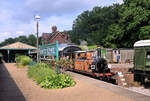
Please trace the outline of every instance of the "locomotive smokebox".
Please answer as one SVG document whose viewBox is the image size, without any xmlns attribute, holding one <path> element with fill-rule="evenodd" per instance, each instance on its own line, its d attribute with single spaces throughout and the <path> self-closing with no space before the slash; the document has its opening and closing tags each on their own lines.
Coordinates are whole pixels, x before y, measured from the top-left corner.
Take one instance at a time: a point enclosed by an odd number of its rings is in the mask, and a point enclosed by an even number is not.
<svg viewBox="0 0 150 101">
<path fill-rule="evenodd" d="M 105 59 L 98 57 L 95 59 L 94 60 L 92 64 L 93 65 L 95 65 L 95 68 L 91 69 L 94 71 L 92 72 L 102 73 L 106 73 L 110 72 L 110 70 L 107 65 L 107 61 Z"/>
</svg>

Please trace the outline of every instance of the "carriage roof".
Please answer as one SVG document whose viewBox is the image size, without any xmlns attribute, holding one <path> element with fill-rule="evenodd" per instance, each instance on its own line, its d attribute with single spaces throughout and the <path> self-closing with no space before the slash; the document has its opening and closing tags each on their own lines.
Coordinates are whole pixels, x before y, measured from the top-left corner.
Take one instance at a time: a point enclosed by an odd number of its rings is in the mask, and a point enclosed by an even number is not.
<svg viewBox="0 0 150 101">
<path fill-rule="evenodd" d="M 150 39 L 146 40 L 141 40 L 134 43 L 134 47 L 141 47 L 146 46 L 150 46 Z"/>
</svg>

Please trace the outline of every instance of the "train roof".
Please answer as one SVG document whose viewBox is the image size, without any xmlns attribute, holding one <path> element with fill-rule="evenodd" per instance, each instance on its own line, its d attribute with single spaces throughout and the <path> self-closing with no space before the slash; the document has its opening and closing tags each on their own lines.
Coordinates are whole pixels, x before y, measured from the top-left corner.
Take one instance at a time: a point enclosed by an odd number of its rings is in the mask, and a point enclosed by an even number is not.
<svg viewBox="0 0 150 101">
<path fill-rule="evenodd" d="M 150 39 L 146 40 L 141 40 L 134 43 L 134 47 L 139 47 L 146 46 L 150 46 Z"/>
</svg>

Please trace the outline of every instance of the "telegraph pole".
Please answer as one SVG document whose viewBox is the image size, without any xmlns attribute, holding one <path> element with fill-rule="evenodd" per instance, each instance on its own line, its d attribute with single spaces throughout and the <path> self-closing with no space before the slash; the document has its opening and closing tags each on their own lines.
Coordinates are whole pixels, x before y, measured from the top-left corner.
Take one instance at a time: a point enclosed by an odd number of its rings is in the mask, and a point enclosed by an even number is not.
<svg viewBox="0 0 150 101">
<path fill-rule="evenodd" d="M 36 22 L 37 34 L 37 39 L 36 43 L 37 47 L 37 64 L 39 61 L 39 36 L 38 38 L 39 34 L 39 24 L 38 20 L 40 19 L 40 16 L 36 15 L 38 16 L 35 16 Z"/>
</svg>

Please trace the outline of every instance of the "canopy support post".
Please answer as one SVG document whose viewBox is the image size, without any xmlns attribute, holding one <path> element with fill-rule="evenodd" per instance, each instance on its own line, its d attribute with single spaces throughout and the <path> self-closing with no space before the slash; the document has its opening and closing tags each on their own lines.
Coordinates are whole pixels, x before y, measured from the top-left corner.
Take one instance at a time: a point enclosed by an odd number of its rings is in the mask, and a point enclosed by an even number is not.
<svg viewBox="0 0 150 101">
<path fill-rule="evenodd" d="M 8 64 L 10 62 L 9 58 L 10 52 L 10 50 L 7 50 L 8 56 Z"/>
</svg>

